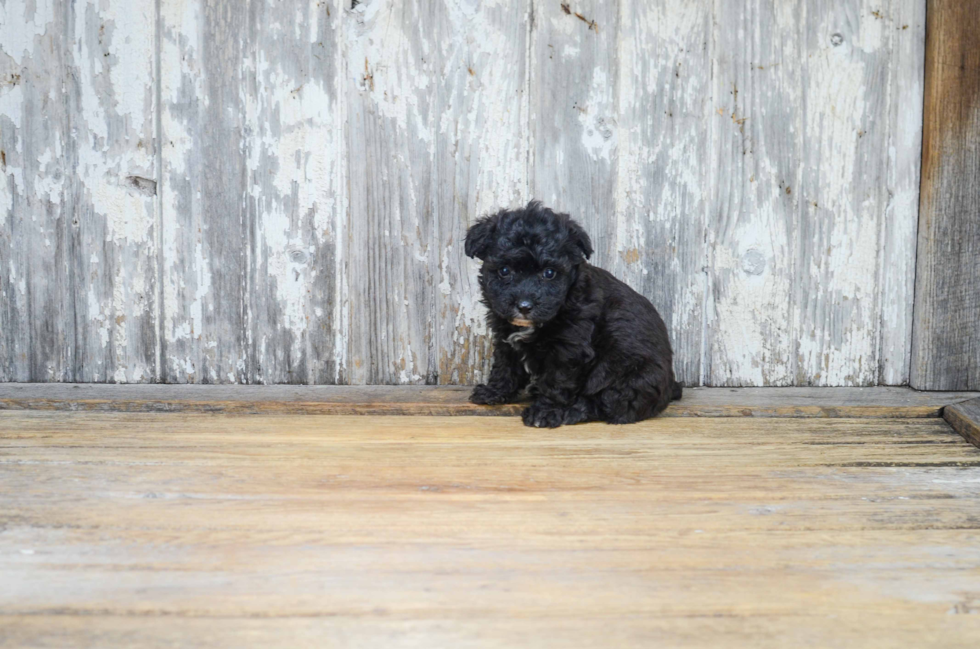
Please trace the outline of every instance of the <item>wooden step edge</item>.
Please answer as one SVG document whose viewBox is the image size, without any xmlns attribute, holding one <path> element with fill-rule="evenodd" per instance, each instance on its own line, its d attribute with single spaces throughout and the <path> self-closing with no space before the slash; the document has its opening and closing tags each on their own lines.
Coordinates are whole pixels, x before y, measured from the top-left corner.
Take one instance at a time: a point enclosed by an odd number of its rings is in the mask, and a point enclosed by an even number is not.
<svg viewBox="0 0 980 649">
<path fill-rule="evenodd" d="M 0 398 L 0 410 L 35 411 L 63 411 L 101 413 L 198 413 L 288 415 L 355 415 L 466 416 L 519 416 L 526 403 L 497 406 L 478 406 L 460 399 L 452 402 L 363 400 L 351 399 L 341 401 L 263 400 L 259 399 L 237 400 L 151 399 L 118 398 L 114 399 L 26 398 Z M 811 418 L 935 418 L 943 416 L 944 403 L 913 404 L 842 404 L 838 403 L 756 404 L 735 403 L 727 404 L 698 403 L 693 399 L 689 402 L 674 402 L 661 416 L 667 417 L 708 417 Z M 947 417 L 958 416 L 959 411 L 946 404 Z"/>
<path fill-rule="evenodd" d="M 980 449 L 980 398 L 970 400 L 961 402 L 944 407 L 942 415 L 946 422 L 969 442 Z"/>
</svg>

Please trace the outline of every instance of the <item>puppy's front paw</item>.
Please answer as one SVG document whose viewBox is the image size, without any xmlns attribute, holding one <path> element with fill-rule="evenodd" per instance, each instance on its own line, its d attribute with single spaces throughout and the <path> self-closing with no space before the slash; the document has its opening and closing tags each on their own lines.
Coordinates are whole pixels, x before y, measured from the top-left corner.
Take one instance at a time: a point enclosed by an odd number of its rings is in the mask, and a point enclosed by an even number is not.
<svg viewBox="0 0 980 649">
<path fill-rule="evenodd" d="M 523 423 L 527 426 L 543 428 L 555 428 L 562 425 L 564 417 L 564 410 L 558 407 L 546 404 L 534 403 L 523 411 L 522 415 Z"/>
<path fill-rule="evenodd" d="M 474 389 L 469 398 L 470 402 L 480 405 L 495 405 L 507 403 L 512 400 L 512 395 L 508 394 L 504 394 L 484 384 L 479 384 Z"/>
</svg>

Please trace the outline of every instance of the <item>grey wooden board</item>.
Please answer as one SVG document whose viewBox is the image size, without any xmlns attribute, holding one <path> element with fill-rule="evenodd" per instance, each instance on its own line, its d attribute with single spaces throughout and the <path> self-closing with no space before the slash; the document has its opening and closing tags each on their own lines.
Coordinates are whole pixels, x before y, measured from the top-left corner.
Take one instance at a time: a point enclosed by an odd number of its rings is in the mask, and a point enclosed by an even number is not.
<svg viewBox="0 0 980 649">
<path fill-rule="evenodd" d="M 911 384 L 921 388 L 980 388 L 980 214 L 980 193 L 976 184 L 980 174 L 980 1 L 933 0 L 929 2 L 929 32 L 927 41 L 922 176 L 919 223 Z"/>
<path fill-rule="evenodd" d="M 460 246 L 467 225 L 486 212 L 538 197 L 584 222 L 596 243 L 596 260 L 652 299 L 671 329 L 678 377 L 688 385 L 899 385 L 909 378 L 925 0 L 713 3 L 703 0 L 591 0 L 546 3 L 461 0 L 368 0 L 351 9 L 347 0 L 228 0 L 56 2 L 5 1 L 0 48 L 0 380 L 228 383 L 474 383 L 486 377 L 490 350 L 472 262 Z"/>
<path fill-rule="evenodd" d="M 653 3 L 642 0 L 622 0 L 620 4 L 618 88 L 617 161 L 614 255 L 610 263 L 616 274 L 650 299 L 670 328 L 676 378 L 687 385 L 698 385 L 702 378 L 702 343 L 704 332 L 705 240 L 708 199 L 708 134 L 704 118 L 710 104 L 712 65 L 710 51 L 712 4 L 706 1 Z"/>
<path fill-rule="evenodd" d="M 526 199 L 526 130 L 523 107 L 527 4 L 406 2 L 378 0 L 359 4 L 348 19 L 347 48 L 350 152 L 350 237 L 348 302 L 350 325 L 348 377 L 354 383 L 447 383 L 479 381 L 485 376 L 489 354 L 483 308 L 477 298 L 476 266 L 463 255 L 464 230 L 479 215 Z"/>
<path fill-rule="evenodd" d="M 943 409 L 943 416 L 946 421 L 969 442 L 980 448 L 980 398 L 957 402 Z"/>
<path fill-rule="evenodd" d="M 248 175 L 245 220 L 249 227 L 248 240 L 247 364 L 251 383 L 335 383 L 341 368 L 343 352 L 338 350 L 338 331 L 342 331 L 337 297 L 339 257 L 346 208 L 343 189 L 345 181 L 341 85 L 343 63 L 340 58 L 342 2 L 261 0 L 250 3 L 244 94 L 247 98 L 246 142 Z"/>
<path fill-rule="evenodd" d="M 708 251 L 709 287 L 706 297 L 703 382 L 710 384 L 788 385 L 795 382 L 796 314 L 798 199 L 791 191 L 799 189 L 802 159 L 802 39 L 800 3 L 765 3 L 719 3 L 713 22 L 711 50 L 717 61 L 708 116 L 711 141 L 710 159 L 717 165 L 709 169 Z"/>
<path fill-rule="evenodd" d="M 337 336 L 340 318 L 336 297 L 340 218 L 344 215 L 339 51 L 340 2 L 254 0 L 249 2 L 192 0 L 186 3 L 163 3 L 161 52 L 163 167 L 162 221 L 163 290 L 162 337 L 165 382 L 332 383 L 338 379 Z"/>
<path fill-rule="evenodd" d="M 54 384 L 0 384 L 0 409 L 32 410 L 131 411 L 346 414 L 483 415 L 515 416 L 523 408 L 523 404 L 495 407 L 476 406 L 468 403 L 469 386 L 237 386 Z M 671 405 L 664 416 L 845 417 L 939 417 L 944 406 L 980 397 L 978 392 L 918 392 L 907 388 L 889 387 L 859 388 L 695 388 L 686 390 L 682 400 Z"/>
<path fill-rule="evenodd" d="M 926 17 L 925 3 L 918 0 L 893 0 L 890 11 L 892 47 L 888 69 L 889 79 L 888 169 L 886 183 L 888 200 L 883 219 L 879 266 L 881 270 L 879 312 L 880 323 L 879 382 L 886 384 L 908 383 L 910 371 L 916 257 L 915 252 L 919 195 L 922 140 L 922 106 L 918 98 L 924 94 L 924 48 Z"/>
<path fill-rule="evenodd" d="M 590 234 L 595 252 L 593 263 L 607 268 L 615 258 L 617 154 L 620 129 L 617 112 L 619 8 L 618 0 L 583 0 L 569 3 L 535 3 L 529 57 L 530 79 L 531 164 L 530 175 L 531 195 L 557 210 L 568 212 L 583 224 Z"/>
<path fill-rule="evenodd" d="M 154 0 L 136 0 L 130 3 L 6 2 L 0 22 L 0 262 L 0 298 L 0 380 L 153 381 L 156 374 L 156 252 L 154 135 L 156 115 L 154 84 L 156 13 Z"/>
<path fill-rule="evenodd" d="M 882 10 L 880 3 L 851 1 L 843 3 L 722 3 L 715 19 L 715 71 L 712 138 L 719 166 L 710 183 L 715 190 L 709 225 L 711 287 L 707 307 L 705 382 L 710 384 L 821 385 L 867 385 L 885 381 L 899 383 L 907 379 L 904 352 L 908 345 L 909 260 L 914 257 L 913 206 L 907 199 L 917 177 L 916 138 L 908 135 L 908 124 L 888 126 L 893 112 L 916 96 L 915 84 L 898 85 L 906 76 L 888 70 L 921 50 L 921 21 L 915 22 L 917 6 L 900 2 Z M 904 138 L 901 158 L 881 155 L 895 136 Z M 905 202 L 888 199 L 884 179 L 895 178 L 893 191 L 905 191 Z"/>
<path fill-rule="evenodd" d="M 74 307 L 72 261 L 74 174 L 72 161 L 75 145 L 70 133 L 72 116 L 63 85 L 71 65 L 68 3 L 64 0 L 44 4 L 29 11 L 24 2 L 6 2 L 0 22 L 0 301 L 0 344 L 4 355 L 0 359 L 0 380 L 69 381 L 74 378 Z"/>
<path fill-rule="evenodd" d="M 249 294 L 247 264 L 249 226 L 244 222 L 247 186 L 246 147 L 246 110 L 244 82 L 249 11 L 235 0 L 191 0 L 186 3 L 162 3 L 162 40 L 160 44 L 162 169 L 162 277 L 163 307 L 161 315 L 162 380 L 173 382 L 248 382 L 251 367 L 247 363 L 246 301 Z"/>
<path fill-rule="evenodd" d="M 884 179 L 888 177 L 888 158 L 881 153 L 888 148 L 889 105 L 888 66 L 891 60 L 893 36 L 902 34 L 891 15 L 882 12 L 879 0 L 854 0 L 840 3 L 806 0 L 801 28 L 803 100 L 800 139 L 799 183 L 791 197 L 800 219 L 796 258 L 795 337 L 792 359 L 796 371 L 793 383 L 871 385 L 879 381 L 880 322 L 879 279 L 885 263 L 880 246 L 887 201 Z M 910 257 L 913 249 L 908 244 L 899 254 Z M 844 39 L 836 45 L 838 34 Z"/>
<path fill-rule="evenodd" d="M 74 3 L 68 13 L 72 64 L 66 98 L 71 118 L 72 199 L 70 282 L 74 307 L 73 376 L 75 381 L 128 382 L 157 380 L 158 267 L 156 194 L 157 186 L 155 65 L 156 0 L 133 0 L 128 3 Z"/>
</svg>

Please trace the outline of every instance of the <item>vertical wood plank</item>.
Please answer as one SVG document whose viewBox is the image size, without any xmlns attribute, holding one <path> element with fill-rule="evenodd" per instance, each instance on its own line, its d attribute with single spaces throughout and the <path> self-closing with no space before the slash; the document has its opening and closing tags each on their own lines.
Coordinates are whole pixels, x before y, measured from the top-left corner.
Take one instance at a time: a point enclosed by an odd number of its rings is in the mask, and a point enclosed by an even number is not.
<svg viewBox="0 0 980 649">
<path fill-rule="evenodd" d="M 432 150 L 436 132 L 434 78 L 438 69 L 433 60 L 435 42 L 430 39 L 433 17 L 422 2 L 375 1 L 359 3 L 347 24 L 349 106 L 350 248 L 349 258 L 350 358 L 349 378 L 352 383 L 431 383 L 436 381 L 433 330 L 435 307 L 431 267 L 436 262 Z"/>
<path fill-rule="evenodd" d="M 889 64 L 888 167 L 887 183 L 888 201 L 884 211 L 880 257 L 881 278 L 880 321 L 879 383 L 889 385 L 907 384 L 909 380 L 913 313 L 918 205 L 922 133 L 922 103 L 924 76 L 925 0 L 894 0 L 891 9 L 891 56 Z"/>
<path fill-rule="evenodd" d="M 800 210 L 800 228 L 798 233 L 795 383 L 802 385 L 874 385 L 878 381 L 880 241 L 887 201 L 886 191 L 889 112 L 888 67 L 895 25 L 889 7 L 874 0 L 852 0 L 836 3 L 807 0 L 800 20 L 804 43 L 802 102 L 803 130 L 800 186 L 795 189 Z M 895 215 L 908 219 L 908 213 Z"/>
<path fill-rule="evenodd" d="M 464 256 L 465 230 L 479 217 L 503 207 L 526 204 L 528 199 L 527 56 L 530 3 L 526 0 L 514 2 L 471 1 L 447 2 L 437 15 L 438 33 L 452 36 L 438 39 L 439 71 L 434 80 L 439 99 L 434 188 L 436 207 L 438 264 L 432 270 L 437 288 L 434 333 L 437 342 L 438 384 L 470 384 L 484 381 L 490 368 L 491 350 L 477 276 L 479 263 Z"/>
<path fill-rule="evenodd" d="M 345 213 L 338 29 L 342 12 L 342 2 L 254 0 L 243 7 L 235 2 L 190 1 L 163 5 L 162 93 L 163 97 L 163 226 L 164 358 L 169 382 L 335 383 L 342 373 L 344 332 L 337 302 L 342 217 Z"/>
<path fill-rule="evenodd" d="M 245 141 L 248 170 L 245 220 L 249 227 L 247 381 L 254 383 L 336 383 L 342 369 L 344 348 L 336 343 L 343 338 L 336 297 L 338 290 L 338 246 L 344 245 L 342 225 L 346 217 L 343 121 L 341 90 L 340 29 L 344 2 L 309 0 L 252 0 L 249 5 L 244 86 L 247 119 Z"/>
<path fill-rule="evenodd" d="M 354 383 L 465 383 L 481 380 L 488 355 L 483 308 L 479 303 L 475 265 L 464 257 L 462 244 L 467 225 L 481 214 L 526 200 L 526 140 L 523 111 L 527 5 L 499 2 L 395 2 L 377 0 L 359 3 L 349 17 L 347 32 L 350 147 L 350 381 Z"/>
<path fill-rule="evenodd" d="M 877 383 L 886 366 L 878 358 L 886 347 L 894 359 L 908 330 L 901 311 L 908 299 L 908 268 L 883 254 L 911 256 L 909 232 L 914 214 L 894 196 L 916 175 L 914 161 L 906 151 L 890 160 L 886 153 L 897 132 L 892 102 L 914 100 L 915 88 L 897 88 L 904 78 L 895 72 L 895 51 L 914 46 L 914 39 L 897 35 L 914 8 L 904 3 L 897 8 L 856 0 L 845 3 L 748 3 L 739 9 L 724 3 L 717 5 L 715 101 L 728 96 L 713 118 L 714 139 L 720 159 L 712 208 L 711 245 L 712 292 L 709 296 L 706 382 L 717 385 L 868 385 Z M 902 357 L 887 362 L 889 376 L 902 374 Z M 885 299 L 891 314 L 887 333 L 881 334 Z M 902 129 L 914 128 L 914 112 Z"/>
<path fill-rule="evenodd" d="M 711 69 L 709 46 L 711 36 L 712 2 L 622 0 L 619 40 L 618 135 L 615 256 L 611 271 L 650 299 L 667 322 L 675 357 L 675 375 L 686 385 L 698 385 L 701 380 L 704 286 L 704 252 L 708 141 L 705 119 L 709 104 Z"/>
<path fill-rule="evenodd" d="M 184 0 L 161 3 L 162 37 L 161 49 L 162 117 L 162 249 L 163 332 L 161 341 L 165 381 L 182 383 L 246 382 L 249 377 L 246 332 L 248 225 L 245 219 L 246 187 L 244 61 L 248 10 L 235 0 Z"/>
<path fill-rule="evenodd" d="M 795 264 L 798 229 L 803 127 L 801 105 L 802 3 L 777 0 L 752 0 L 742 3 L 716 2 L 712 43 L 714 71 L 712 103 L 709 114 L 712 152 L 709 161 L 709 206 L 708 237 L 711 280 L 707 297 L 704 382 L 709 385 L 792 385 L 795 380 Z"/>
<path fill-rule="evenodd" d="M 922 389 L 980 389 L 980 220 L 980 193 L 976 184 L 980 174 L 980 1 L 928 0 L 927 20 L 923 144 L 911 375 L 911 386 Z"/>
<path fill-rule="evenodd" d="M 72 257 L 73 297 L 75 307 L 74 380 L 81 382 L 146 382 L 156 378 L 157 321 L 155 317 L 157 285 L 156 223 L 155 94 L 156 0 L 96 2 L 73 2 L 69 30 L 71 60 L 66 97 L 72 114 L 72 137 L 74 141 Z"/>
<path fill-rule="evenodd" d="M 29 3 L 13 0 L 0 7 L 0 302 L 0 351 L 0 381 L 69 381 L 73 379 L 74 311 L 71 263 L 73 230 L 79 226 L 73 219 L 72 186 L 74 139 L 71 132 L 72 116 L 66 93 L 71 7 L 65 0 L 52 0 Z"/>
<path fill-rule="evenodd" d="M 591 236 L 596 253 L 592 262 L 609 269 L 616 257 L 616 188 L 617 155 L 620 129 L 617 120 L 617 45 L 619 26 L 619 4 L 617 0 L 571 0 L 566 3 L 556 1 L 535 3 L 530 58 L 530 113 L 532 140 L 531 195 L 556 210 L 567 212 L 582 223 Z"/>
</svg>

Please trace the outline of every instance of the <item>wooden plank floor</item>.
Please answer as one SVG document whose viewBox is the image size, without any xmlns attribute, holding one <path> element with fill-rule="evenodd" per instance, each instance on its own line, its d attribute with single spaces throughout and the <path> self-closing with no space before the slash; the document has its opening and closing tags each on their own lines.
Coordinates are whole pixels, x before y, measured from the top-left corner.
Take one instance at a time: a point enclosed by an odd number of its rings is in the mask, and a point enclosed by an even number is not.
<svg viewBox="0 0 980 649">
<path fill-rule="evenodd" d="M 515 417 L 372 417 L 0 411 L 0 646 L 147 647 L 179 646 L 398 647 L 784 647 L 805 646 L 980 647 L 980 450 L 967 443 L 940 418 L 880 419 L 663 418 L 628 427 L 585 425 L 555 430 L 525 429 Z"/>
</svg>

